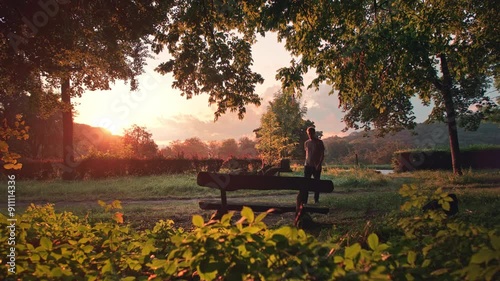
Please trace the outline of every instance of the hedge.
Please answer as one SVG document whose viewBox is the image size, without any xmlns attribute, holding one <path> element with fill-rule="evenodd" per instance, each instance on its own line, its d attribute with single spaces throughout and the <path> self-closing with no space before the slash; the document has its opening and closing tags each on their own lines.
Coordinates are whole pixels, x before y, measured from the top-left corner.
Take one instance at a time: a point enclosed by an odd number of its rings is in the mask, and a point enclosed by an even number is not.
<svg viewBox="0 0 500 281">
<path fill-rule="evenodd" d="M 450 151 L 422 149 L 421 150 L 399 151 L 394 153 L 392 164 L 395 172 L 404 172 L 418 170 L 452 170 L 452 164 Z M 461 164 L 463 169 L 496 169 L 500 168 L 500 148 L 488 148 L 479 150 L 475 149 L 471 150 L 465 150 L 461 151 Z"/>
<path fill-rule="evenodd" d="M 72 168 L 63 165 L 62 161 L 27 160 L 21 161 L 23 165 L 22 169 L 18 170 L 3 170 L 4 174 L 15 174 L 17 178 L 24 179 L 28 179 L 45 180 L 59 178 L 62 173 L 66 168 L 74 171 L 76 179 L 96 179 L 108 177 L 125 176 L 141 176 L 167 174 L 176 174 L 190 172 L 208 171 L 215 172 L 220 170 L 225 160 L 219 159 L 165 159 L 161 158 L 153 159 L 129 159 L 111 158 L 88 158 L 75 162 Z M 250 161 L 248 160 L 238 160 L 241 161 Z"/>
</svg>

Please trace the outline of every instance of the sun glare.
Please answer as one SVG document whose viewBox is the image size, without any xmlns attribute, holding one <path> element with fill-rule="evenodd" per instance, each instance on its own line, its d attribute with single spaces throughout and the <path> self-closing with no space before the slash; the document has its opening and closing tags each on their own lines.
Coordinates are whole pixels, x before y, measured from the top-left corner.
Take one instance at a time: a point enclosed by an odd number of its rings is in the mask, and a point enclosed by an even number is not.
<svg viewBox="0 0 500 281">
<path fill-rule="evenodd" d="M 114 127 L 112 128 L 107 128 L 107 130 L 111 132 L 112 135 L 123 135 L 124 128 Z"/>
<path fill-rule="evenodd" d="M 124 134 L 125 126 L 126 125 L 121 124 L 117 124 L 109 122 L 95 122 L 91 125 L 94 127 L 99 127 L 104 129 L 113 135 L 117 135 L 121 136 Z"/>
</svg>

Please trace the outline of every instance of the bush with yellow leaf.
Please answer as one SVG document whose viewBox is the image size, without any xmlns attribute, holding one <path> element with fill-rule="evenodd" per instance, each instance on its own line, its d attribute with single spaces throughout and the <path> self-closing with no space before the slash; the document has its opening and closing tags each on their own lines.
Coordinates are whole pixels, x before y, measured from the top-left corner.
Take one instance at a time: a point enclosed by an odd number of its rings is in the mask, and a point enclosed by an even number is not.
<svg viewBox="0 0 500 281">
<path fill-rule="evenodd" d="M 9 146 L 7 141 L 11 138 L 15 138 L 19 140 L 28 140 L 29 136 L 28 132 L 29 128 L 22 119 L 22 114 L 17 114 L 13 125 L 9 125 L 7 120 L 5 118 L 2 122 L 2 126 L 0 128 L 0 152 L 2 155 L 1 159 L 4 163 L 3 167 L 8 170 L 12 169 L 17 170 L 22 168 L 22 164 L 17 161 L 22 156 L 9 150 Z"/>
</svg>

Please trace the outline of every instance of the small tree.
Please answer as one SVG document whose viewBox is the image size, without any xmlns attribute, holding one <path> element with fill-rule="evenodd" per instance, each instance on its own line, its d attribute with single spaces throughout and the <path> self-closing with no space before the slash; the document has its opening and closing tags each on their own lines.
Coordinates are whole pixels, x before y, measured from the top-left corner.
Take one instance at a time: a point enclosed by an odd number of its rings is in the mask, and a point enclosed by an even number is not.
<svg viewBox="0 0 500 281">
<path fill-rule="evenodd" d="M 239 155 L 242 157 L 252 158 L 257 157 L 258 153 L 256 149 L 256 141 L 249 139 L 251 138 L 245 137 L 243 137 L 239 139 L 238 144 Z"/>
<path fill-rule="evenodd" d="M 256 147 L 264 163 L 270 165 L 274 165 L 278 163 L 281 157 L 281 153 L 285 147 L 286 139 L 283 138 L 280 133 L 281 128 L 275 113 L 271 111 L 269 111 L 262 115 L 260 122 L 261 122 L 261 127 L 253 131 L 256 133 L 257 143 Z"/>
<path fill-rule="evenodd" d="M 206 158 L 208 155 L 208 148 L 206 144 L 197 137 L 192 137 L 194 138 L 189 138 L 183 141 L 182 145 L 183 147 L 184 156 L 187 158 Z"/>
<path fill-rule="evenodd" d="M 226 139 L 222 141 L 220 146 L 219 149 L 219 156 L 223 159 L 227 159 L 233 157 L 238 157 L 239 155 L 239 148 L 237 143 L 236 140 L 231 138 L 232 139 Z"/>
<path fill-rule="evenodd" d="M 279 162 L 281 158 L 292 156 L 299 146 L 299 142 L 305 133 L 305 127 L 306 121 L 302 119 L 306 112 L 306 108 L 300 105 L 300 101 L 291 94 L 286 94 L 282 92 L 275 93 L 274 100 L 270 102 L 267 108 L 267 112 L 261 117 L 261 127 L 255 130 L 257 139 L 257 148 L 265 162 L 270 164 Z"/>
<path fill-rule="evenodd" d="M 158 156 L 158 147 L 152 138 L 152 134 L 148 132 L 145 127 L 140 127 L 134 124 L 132 127 L 124 131 L 123 142 L 124 146 L 130 148 L 132 153 L 132 157 L 143 158 L 152 158 Z"/>
</svg>

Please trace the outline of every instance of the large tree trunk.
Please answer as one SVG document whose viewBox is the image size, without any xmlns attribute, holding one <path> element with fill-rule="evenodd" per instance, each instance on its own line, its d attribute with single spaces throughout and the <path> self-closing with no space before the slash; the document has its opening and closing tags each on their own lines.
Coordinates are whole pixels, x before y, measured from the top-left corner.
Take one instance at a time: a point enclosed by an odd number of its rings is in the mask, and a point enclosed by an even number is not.
<svg viewBox="0 0 500 281">
<path fill-rule="evenodd" d="M 452 95 L 452 85 L 450 73 L 448 68 L 447 59 L 445 54 L 440 54 L 439 57 L 441 61 L 441 69 L 443 77 L 443 82 L 442 86 L 441 91 L 445 105 L 447 120 L 448 131 L 449 135 L 450 147 L 452 162 L 453 172 L 458 175 L 462 175 L 460 153 L 458 135 L 457 125 L 456 118 L 456 112 L 454 106 Z"/>
<path fill-rule="evenodd" d="M 61 95 L 62 101 L 65 106 L 62 114 L 63 132 L 63 172 L 62 176 L 63 180 L 70 180 L 74 179 L 74 174 L 75 163 L 74 159 L 73 138 L 73 118 L 72 114 L 71 97 L 70 82 L 69 78 L 63 78 L 61 82 Z"/>
</svg>

